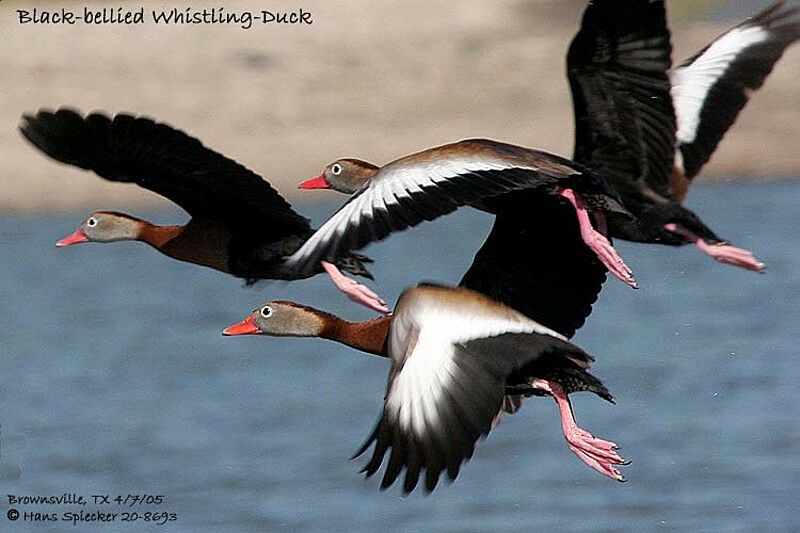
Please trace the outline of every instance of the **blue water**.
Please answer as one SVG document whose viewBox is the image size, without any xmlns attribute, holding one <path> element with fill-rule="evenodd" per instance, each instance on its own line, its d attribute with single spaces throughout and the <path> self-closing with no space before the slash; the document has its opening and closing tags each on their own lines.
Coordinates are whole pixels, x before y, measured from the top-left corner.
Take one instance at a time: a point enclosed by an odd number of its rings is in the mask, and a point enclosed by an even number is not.
<svg viewBox="0 0 800 533">
<path fill-rule="evenodd" d="M 575 340 L 598 357 L 594 369 L 618 398 L 615 407 L 587 394 L 573 396 L 578 421 L 597 435 L 620 443 L 633 464 L 624 470 L 630 482 L 620 485 L 589 470 L 566 449 L 554 402 L 535 398 L 488 437 L 453 486 L 442 486 L 431 496 L 401 497 L 398 488 L 382 493 L 358 475 L 361 462 L 347 460 L 369 432 L 380 408 L 388 363 L 332 343 L 308 339 L 222 338 L 219 331 L 268 298 L 293 299 L 353 318 L 370 317 L 338 295 L 323 276 L 297 283 L 265 283 L 250 291 L 223 274 L 166 259 L 138 242 L 55 249 L 51 243 L 76 228 L 84 214 L 0 217 L 0 344 L 3 348 L 0 360 L 0 494 L 164 494 L 166 503 L 134 510 L 177 512 L 177 520 L 161 527 L 142 523 L 44 527 L 6 521 L 7 497 L 0 503 L 0 531 L 186 531 L 254 532 L 273 531 L 797 531 L 800 527 L 800 394 L 799 390 L 800 248 L 797 243 L 800 182 L 699 184 L 688 203 L 721 235 L 757 253 L 770 267 L 763 276 L 714 263 L 693 250 L 619 243 L 619 248 L 636 272 L 642 289 L 634 292 L 615 281 L 608 282 L 592 317 Z M 456 283 L 490 226 L 488 216 L 467 210 L 370 248 L 378 286 L 387 300 L 421 279 Z M 297 206 L 320 221 L 333 206 Z M 162 224 L 182 220 L 180 213 L 164 212 L 147 215 Z M 57 512 L 81 509 L 62 506 L 18 507 L 22 511 Z"/>
</svg>

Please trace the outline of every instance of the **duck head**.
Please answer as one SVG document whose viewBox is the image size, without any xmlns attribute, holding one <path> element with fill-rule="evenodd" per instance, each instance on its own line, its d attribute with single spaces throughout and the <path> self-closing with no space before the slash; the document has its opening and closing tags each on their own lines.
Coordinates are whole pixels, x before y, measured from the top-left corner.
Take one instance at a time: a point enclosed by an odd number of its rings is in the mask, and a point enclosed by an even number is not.
<svg viewBox="0 0 800 533">
<path fill-rule="evenodd" d="M 348 194 L 354 193 L 376 174 L 378 170 L 377 166 L 367 162 L 355 159 L 341 159 L 329 164 L 319 176 L 305 181 L 300 184 L 298 188 L 305 189 L 332 189 L 336 191 Z"/>
<path fill-rule="evenodd" d="M 245 335 L 259 335 L 299 337 L 317 337 L 322 335 L 326 324 L 327 313 L 291 302 L 285 301 L 275 301 L 266 303 L 254 311 L 243 321 L 223 330 L 222 334 L 226 336 Z"/>
<path fill-rule="evenodd" d="M 138 239 L 145 223 L 141 220 L 125 214 L 108 211 L 96 211 L 87 218 L 75 232 L 56 242 L 56 246 L 63 247 L 86 242 L 112 242 Z"/>
</svg>

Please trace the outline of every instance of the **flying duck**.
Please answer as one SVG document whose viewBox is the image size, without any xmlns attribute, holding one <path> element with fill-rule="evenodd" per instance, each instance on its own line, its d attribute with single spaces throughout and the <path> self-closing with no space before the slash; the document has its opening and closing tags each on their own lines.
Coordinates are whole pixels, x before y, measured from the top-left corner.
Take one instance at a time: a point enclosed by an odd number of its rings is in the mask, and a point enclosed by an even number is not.
<svg viewBox="0 0 800 533">
<path fill-rule="evenodd" d="M 714 40 L 709 46 L 671 71 L 671 44 L 663 1 L 619 0 L 595 0 L 586 8 L 581 28 L 570 46 L 566 66 L 573 96 L 576 130 L 574 159 L 595 169 L 608 180 L 634 218 L 621 218 L 610 212 L 607 225 L 611 236 L 626 240 L 678 246 L 691 243 L 716 260 L 761 273 L 766 266 L 749 252 L 722 240 L 691 211 L 682 206 L 690 179 L 699 172 L 754 90 L 760 87 L 785 48 L 800 38 L 800 21 L 797 8 L 786 9 L 782 0 Z"/>
<path fill-rule="evenodd" d="M 352 195 L 346 204 L 325 223 L 286 263 L 288 269 L 304 272 L 315 262 L 360 249 L 393 233 L 449 213 L 461 206 L 468 205 L 499 215 L 509 202 L 520 203 L 509 199 L 522 196 L 537 203 L 521 205 L 525 212 L 533 214 L 538 204 L 563 200 L 573 207 L 582 239 L 611 273 L 630 286 L 637 287 L 632 274 L 603 233 L 606 212 L 617 212 L 624 218 L 627 214 L 603 179 L 588 168 L 553 154 L 487 139 L 469 139 L 429 149 L 400 158 L 381 167 L 355 159 L 341 159 L 329 164 L 319 176 L 300 184 L 303 189 L 329 188 Z M 547 262 L 549 252 L 544 250 L 539 260 Z M 594 218 L 599 229 L 594 228 L 590 213 Z M 556 229 L 545 225 L 545 232 Z"/>
<path fill-rule="evenodd" d="M 522 397 L 549 395 L 555 399 L 560 413 L 562 429 L 569 447 L 584 463 L 604 475 L 620 481 L 626 480 L 616 467 L 628 463 L 617 454 L 615 443 L 598 438 L 577 426 L 567 394 L 589 390 L 607 401 L 614 402 L 606 387 L 587 371 L 594 358 L 558 333 L 481 294 L 467 289 L 424 284 L 403 291 L 391 316 L 354 324 L 316 309 L 285 301 L 267 302 L 241 322 L 224 330 L 223 335 L 267 334 L 272 336 L 319 337 L 336 341 L 366 352 L 392 359 L 382 416 L 373 432 L 354 457 L 364 454 L 374 442 L 371 458 L 362 471 L 369 477 L 376 473 L 389 455 L 380 488 L 390 487 L 404 472 L 403 492 L 413 492 L 424 472 L 424 489 L 432 492 L 444 471 L 451 480 L 456 479 L 463 462 L 471 458 L 476 442 L 495 426 L 503 412 L 515 412 Z"/>
<path fill-rule="evenodd" d="M 74 233 L 57 242 L 57 246 L 68 246 L 85 242 L 109 242 L 132 240 L 145 242 L 171 258 L 212 268 L 245 279 L 249 285 L 260 279 L 300 279 L 326 271 L 337 287 L 350 297 L 380 312 L 389 311 L 384 302 L 367 287 L 345 276 L 340 270 L 372 279 L 364 264 L 372 261 L 359 253 L 343 254 L 332 262 L 324 261 L 296 275 L 288 275 L 282 263 L 314 233 L 307 219 L 298 214 L 264 179 L 242 165 L 206 147 L 198 140 L 168 125 L 146 118 L 120 113 L 112 118 L 102 113 L 93 113 L 85 117 L 70 109 L 62 108 L 55 112 L 40 110 L 34 115 L 24 114 L 20 128 L 22 135 L 36 147 L 55 160 L 89 170 L 110 181 L 131 182 L 165 197 L 186 210 L 193 218 L 184 226 L 159 226 L 126 214 L 109 211 L 94 211 Z"/>
</svg>

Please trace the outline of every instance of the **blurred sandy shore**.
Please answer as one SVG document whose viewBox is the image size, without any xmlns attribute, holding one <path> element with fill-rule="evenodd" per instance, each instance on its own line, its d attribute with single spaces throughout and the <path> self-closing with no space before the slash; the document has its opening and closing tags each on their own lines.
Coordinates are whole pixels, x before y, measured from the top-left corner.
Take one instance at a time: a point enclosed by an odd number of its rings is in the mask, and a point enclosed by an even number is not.
<svg viewBox="0 0 800 533">
<path fill-rule="evenodd" d="M 15 10 L 123 6 L 148 10 L 186 6 L 165 0 L 130 3 L 49 3 L 8 0 L 0 3 L 0 24 L 5 50 L 0 56 L 0 211 L 63 210 L 90 207 L 116 208 L 163 201 L 134 187 L 105 183 L 87 173 L 53 163 L 28 146 L 15 130 L 22 112 L 68 105 L 83 110 L 129 111 L 154 117 L 180 128 L 265 176 L 285 195 L 296 198 L 294 185 L 339 156 L 355 156 L 379 163 L 433 145 L 473 136 L 495 138 L 570 155 L 572 148 L 572 113 L 564 66 L 566 48 L 578 26 L 584 3 L 580 0 L 498 0 L 451 0 L 446 2 L 374 0 L 249 2 L 238 0 L 194 5 L 238 10 L 311 11 L 315 23 L 310 26 L 258 26 L 246 31 L 236 26 L 158 26 L 151 22 L 136 26 L 39 26 L 18 24 Z M 703 176 L 800 176 L 800 46 L 789 51 L 726 138 Z M 684 2 L 674 2 L 672 27 L 676 61 L 682 60 L 732 24 L 695 16 L 682 17 Z M 750 14 L 767 2 L 754 0 Z"/>
</svg>

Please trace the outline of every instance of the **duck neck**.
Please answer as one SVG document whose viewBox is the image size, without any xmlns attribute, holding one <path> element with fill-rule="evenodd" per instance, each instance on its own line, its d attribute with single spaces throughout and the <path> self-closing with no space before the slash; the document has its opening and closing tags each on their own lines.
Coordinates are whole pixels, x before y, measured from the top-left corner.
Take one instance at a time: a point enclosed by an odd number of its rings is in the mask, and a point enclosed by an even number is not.
<svg viewBox="0 0 800 533">
<path fill-rule="evenodd" d="M 162 226 L 156 225 L 142 220 L 140 227 L 137 240 L 144 242 L 158 249 L 162 248 L 170 241 L 182 233 L 186 227 L 182 226 Z"/>
<path fill-rule="evenodd" d="M 391 316 L 386 316 L 362 322 L 350 322 L 334 316 L 330 315 L 325 317 L 325 323 L 319 337 L 335 341 L 346 345 L 361 351 L 380 356 L 386 357 L 385 348 L 386 339 L 391 321 Z"/>
</svg>

